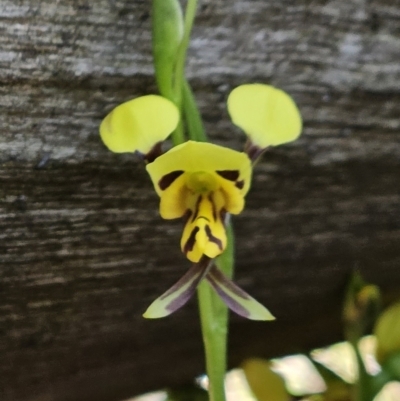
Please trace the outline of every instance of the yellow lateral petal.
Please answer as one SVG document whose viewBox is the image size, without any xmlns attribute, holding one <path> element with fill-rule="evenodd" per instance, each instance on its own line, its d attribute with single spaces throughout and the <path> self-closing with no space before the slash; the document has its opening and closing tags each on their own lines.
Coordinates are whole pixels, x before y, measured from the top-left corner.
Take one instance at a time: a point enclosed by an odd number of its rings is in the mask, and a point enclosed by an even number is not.
<svg viewBox="0 0 400 401">
<path fill-rule="evenodd" d="M 241 128 L 250 138 L 255 145 L 263 149 L 269 146 L 274 146 L 295 140 L 301 134 L 302 124 L 301 115 L 296 105 L 291 97 L 283 91 L 272 86 L 261 84 L 246 84 L 235 88 L 230 94 L 227 101 L 228 111 L 234 124 Z"/>
<path fill-rule="evenodd" d="M 149 173 L 157 193 L 161 196 L 162 192 L 159 183 L 163 176 L 174 171 L 197 172 L 207 172 L 215 174 L 216 171 L 235 170 L 239 170 L 239 180 L 243 180 L 243 187 L 241 192 L 244 196 L 249 190 L 252 170 L 250 158 L 244 153 L 210 143 L 200 142 L 188 141 L 175 147 L 146 166 L 148 173 Z"/>
<path fill-rule="evenodd" d="M 239 214 L 243 209 L 245 204 L 243 195 L 240 189 L 235 186 L 235 183 L 230 182 L 221 178 L 220 181 L 220 190 L 218 191 L 219 195 L 223 197 L 223 206 L 225 210 L 229 213 L 234 214 Z"/>
<path fill-rule="evenodd" d="M 147 95 L 131 100 L 120 105 L 114 109 L 105 117 L 100 126 L 100 135 L 105 145 L 112 151 L 118 153 L 138 151 L 146 155 L 155 144 L 166 139 L 177 126 L 179 119 L 179 112 L 176 106 L 172 102 L 167 99 L 157 95 Z"/>
<path fill-rule="evenodd" d="M 161 195 L 160 204 L 160 214 L 163 219 L 172 219 L 179 218 L 183 216 L 187 210 L 187 199 L 189 195 L 186 187 L 185 186 L 186 178 L 186 174 L 184 173 L 173 181 L 163 192 Z"/>
</svg>

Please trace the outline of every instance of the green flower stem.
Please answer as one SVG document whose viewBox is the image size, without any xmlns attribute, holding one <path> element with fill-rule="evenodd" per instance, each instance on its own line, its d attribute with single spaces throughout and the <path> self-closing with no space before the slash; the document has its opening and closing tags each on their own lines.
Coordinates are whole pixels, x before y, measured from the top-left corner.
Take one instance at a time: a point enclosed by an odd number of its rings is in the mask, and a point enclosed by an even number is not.
<svg viewBox="0 0 400 401">
<path fill-rule="evenodd" d="M 183 35 L 183 18 L 181 6 L 178 0 L 152 0 L 152 46 L 155 75 L 160 94 L 172 101 L 174 100 L 173 86 L 173 77 L 177 54 Z"/>
<path fill-rule="evenodd" d="M 183 114 L 182 99 L 182 94 L 185 77 L 184 71 L 185 67 L 187 49 L 189 44 L 191 32 L 197 8 L 197 0 L 188 0 L 185 12 L 184 21 L 184 29 L 182 39 L 178 48 L 177 53 L 175 68 L 173 87 L 174 101 L 181 113 L 181 115 Z M 172 139 L 175 146 L 185 141 L 183 129 L 183 125 L 179 124 L 177 128 L 172 135 Z"/>
<path fill-rule="evenodd" d="M 167 98 L 175 103 L 182 114 L 182 81 L 184 78 L 184 68 L 186 56 L 186 51 L 190 36 L 191 27 L 193 23 L 194 14 L 188 4 L 187 11 L 184 22 L 180 4 L 178 0 L 153 0 L 152 5 L 152 27 L 153 53 L 156 81 L 161 95 Z M 172 135 L 172 139 L 175 146 L 185 141 L 184 131 L 181 119 Z"/>
<path fill-rule="evenodd" d="M 224 325 L 225 315 L 227 312 L 222 303 L 215 295 L 212 289 L 207 282 L 203 281 L 198 288 L 198 294 L 201 322 L 202 331 L 206 360 L 206 369 L 209 380 L 209 395 L 210 401 L 225 401 L 224 377 L 226 366 L 226 347 L 227 329 L 226 322 Z"/>
<path fill-rule="evenodd" d="M 182 93 L 183 81 L 185 80 L 185 76 L 184 72 L 185 68 L 186 55 L 189 44 L 191 32 L 196 12 L 197 6 L 197 0 L 188 0 L 185 12 L 184 21 L 184 29 L 183 36 L 178 49 L 175 67 L 175 72 L 173 89 L 178 106 L 180 108 L 182 100 Z"/>
<path fill-rule="evenodd" d="M 184 75 L 186 56 L 197 5 L 197 0 L 188 0 L 185 12 L 182 37 L 178 26 L 181 22 L 179 8 L 176 0 L 153 0 L 153 52 L 155 56 L 155 66 L 158 85 L 161 93 L 175 102 L 187 125 L 190 139 L 198 141 L 207 141 L 202 121 L 190 86 Z M 228 325 L 228 309 L 207 282 L 203 281 L 198 288 L 198 294 L 202 335 L 205 348 L 206 368 L 210 383 L 209 396 L 211 401 L 225 401 L 224 379 L 226 370 L 226 364 Z M 234 248 L 232 228 L 229 224 L 227 228 L 228 244 L 226 250 L 216 261 L 217 265 L 228 277 L 232 277 L 234 263 L 233 252 Z M 175 146 L 183 143 L 185 139 L 182 121 L 172 135 L 172 139 Z M 171 61 L 176 54 L 174 66 L 171 70 Z"/>
<path fill-rule="evenodd" d="M 206 369 L 209 380 L 209 395 L 210 401 L 225 401 L 225 394 L 224 381 L 226 369 L 228 324 L 228 309 L 207 282 L 203 281 L 198 288 L 199 307 L 203 341 L 205 349 Z M 185 118 L 191 139 L 198 141 L 207 141 L 207 139 L 196 103 L 190 87 L 184 76 L 185 59 L 198 0 L 188 0 L 185 17 L 183 38 L 179 48 L 175 72 L 174 92 L 176 101 Z M 219 268 L 232 278 L 233 266 L 233 234 L 230 224 L 227 229 L 228 239 L 228 245 L 224 253 L 216 262 Z"/>
<path fill-rule="evenodd" d="M 226 306 L 216 294 L 207 282 L 203 281 L 198 288 L 198 295 L 202 332 L 205 349 L 206 365 L 207 374 L 209 379 L 209 391 L 210 401 L 225 401 L 225 394 L 224 381 L 226 369 L 228 325 L 228 310 Z M 234 239 L 232 226 L 228 225 L 227 231 L 228 237 L 228 244 L 226 250 L 217 260 L 218 267 L 227 275 L 231 278 L 233 273 L 234 261 Z"/>
<path fill-rule="evenodd" d="M 180 120 L 176 128 L 171 135 L 172 141 L 174 145 L 175 146 L 176 146 L 184 142 L 185 141 L 183 125 L 181 120 Z"/>
<path fill-rule="evenodd" d="M 394 377 L 383 368 L 381 372 L 375 376 L 371 376 L 367 371 L 361 354 L 358 347 L 357 342 L 351 342 L 351 344 L 356 356 L 358 371 L 358 379 L 354 385 L 354 401 L 373 401 L 377 395 L 387 383 L 395 379 Z"/>
<path fill-rule="evenodd" d="M 183 81 L 183 89 L 182 93 L 183 97 L 183 111 L 187 126 L 190 138 L 196 141 L 203 142 L 207 142 L 208 140 L 204 129 L 202 120 L 199 112 L 190 86 L 185 78 Z"/>
<path fill-rule="evenodd" d="M 368 399 L 367 394 L 368 396 L 367 386 L 368 388 L 368 374 L 365 368 L 363 360 L 358 347 L 358 340 L 353 341 L 349 341 L 354 351 L 356 358 L 358 370 L 358 378 L 354 385 L 354 401 L 367 401 Z"/>
<path fill-rule="evenodd" d="M 173 86 L 178 54 L 180 54 L 180 48 L 184 33 L 184 25 L 182 11 L 180 4 L 178 0 L 152 0 L 152 38 L 153 56 L 156 80 L 161 95 L 176 103 L 182 115 L 181 105 L 176 102 L 176 97 Z M 172 134 L 172 138 L 175 145 L 185 141 L 182 121 L 179 122 L 177 127 Z"/>
</svg>

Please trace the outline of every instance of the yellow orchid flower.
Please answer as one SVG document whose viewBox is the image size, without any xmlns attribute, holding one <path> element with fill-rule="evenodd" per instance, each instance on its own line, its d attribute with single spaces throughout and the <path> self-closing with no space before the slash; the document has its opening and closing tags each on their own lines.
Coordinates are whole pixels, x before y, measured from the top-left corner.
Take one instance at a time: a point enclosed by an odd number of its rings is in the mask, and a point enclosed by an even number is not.
<svg viewBox="0 0 400 401">
<path fill-rule="evenodd" d="M 228 107 L 228 111 L 234 124 L 241 128 L 247 134 L 250 139 L 252 144 L 261 150 L 269 146 L 274 146 L 293 141 L 300 135 L 302 128 L 302 122 L 300 113 L 296 105 L 292 99 L 288 94 L 281 90 L 269 85 L 259 84 L 245 84 L 236 88 L 229 94 L 227 102 Z"/>
<path fill-rule="evenodd" d="M 159 145 L 178 126 L 179 112 L 173 103 L 160 96 L 150 95 L 137 98 L 116 107 L 101 123 L 100 134 L 105 145 L 113 152 L 140 152 L 149 163 L 146 167 L 160 200 L 160 215 L 165 219 L 183 218 L 185 223 L 181 240 L 181 250 L 193 265 L 179 281 L 151 304 L 143 316 L 149 318 L 156 318 L 168 315 L 184 305 L 192 295 L 202 279 L 206 279 L 231 310 L 250 319 L 270 321 L 273 317 L 268 310 L 236 285 L 213 264 L 213 260 L 223 252 L 227 245 L 226 218 L 229 214 L 239 214 L 244 208 L 244 198 L 250 187 L 252 171 L 252 163 L 268 145 L 276 145 L 294 140 L 301 132 L 301 119 L 295 104 L 286 93 L 266 85 L 257 84 L 241 86 L 232 91 L 228 99 L 228 109 L 234 123 L 242 128 L 249 136 L 251 140 L 244 153 L 209 143 L 189 141 L 175 147 L 163 154 Z"/>
<path fill-rule="evenodd" d="M 250 319 L 261 320 L 270 320 L 274 318 L 267 309 L 237 286 L 214 265 L 212 260 L 223 252 L 226 246 L 225 215 L 230 214 L 239 214 L 244 208 L 244 198 L 250 187 L 252 167 L 249 157 L 244 153 L 209 143 L 189 141 L 171 149 L 146 167 L 157 193 L 160 197 L 160 215 L 165 219 L 185 218 L 185 225 L 181 241 L 182 251 L 193 265 L 175 285 L 150 305 L 144 316 L 150 318 L 156 318 L 168 315 L 182 306 L 193 294 L 200 281 L 205 278 L 229 307 L 237 313 Z"/>
</svg>

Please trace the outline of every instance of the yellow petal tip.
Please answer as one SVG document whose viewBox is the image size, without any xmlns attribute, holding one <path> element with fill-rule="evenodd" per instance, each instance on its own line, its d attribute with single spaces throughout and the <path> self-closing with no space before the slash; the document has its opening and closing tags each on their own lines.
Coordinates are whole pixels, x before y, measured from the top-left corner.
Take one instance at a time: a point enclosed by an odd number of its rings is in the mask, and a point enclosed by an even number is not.
<svg viewBox="0 0 400 401">
<path fill-rule="evenodd" d="M 154 304 L 158 301 L 157 300 L 151 304 L 143 314 L 142 316 L 147 319 L 156 319 L 164 317 L 170 314 L 169 313 L 167 310 L 159 308 Z"/>
<path fill-rule="evenodd" d="M 131 152 L 139 151 L 140 153 L 147 154 L 153 147 L 157 143 L 166 139 L 177 126 L 179 119 L 179 112 L 176 106 L 172 102 L 167 99 L 157 95 L 147 95 L 131 100 L 120 105 L 114 109 L 105 117 L 100 126 L 100 136 L 105 145 L 112 151 L 116 153 Z"/>
<path fill-rule="evenodd" d="M 228 98 L 228 111 L 234 124 L 241 128 L 249 137 L 254 144 L 262 149 L 270 146 L 274 146 L 293 141 L 300 135 L 302 128 L 302 121 L 300 113 L 293 99 L 285 92 L 279 89 L 269 85 L 259 84 L 246 84 L 235 88 L 230 94 Z"/>
</svg>

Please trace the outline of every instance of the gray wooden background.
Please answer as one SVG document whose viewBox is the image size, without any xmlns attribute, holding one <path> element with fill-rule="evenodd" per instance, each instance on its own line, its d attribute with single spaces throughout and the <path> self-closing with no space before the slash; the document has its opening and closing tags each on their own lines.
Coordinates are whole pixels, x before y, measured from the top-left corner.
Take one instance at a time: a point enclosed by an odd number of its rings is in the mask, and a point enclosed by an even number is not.
<svg viewBox="0 0 400 401">
<path fill-rule="evenodd" d="M 189 265 L 178 249 L 182 223 L 162 221 L 157 212 L 158 201 L 143 166 L 131 155 L 113 155 L 105 149 L 98 137 L 98 123 L 113 106 L 135 96 L 156 92 L 151 57 L 150 0 L 0 0 L 0 400 L 5 401 L 117 401 L 140 392 L 183 383 L 203 371 L 202 347 L 195 300 L 171 317 L 151 322 L 140 317 L 147 305 L 182 275 Z M 345 286 L 353 269 L 359 269 L 366 279 L 381 286 L 386 303 L 400 294 L 400 0 L 207 0 L 200 3 L 189 54 L 187 73 L 195 92 L 210 137 L 214 141 L 240 150 L 245 139 L 229 120 L 224 103 L 230 90 L 243 82 L 267 82 L 285 89 L 296 99 L 304 118 L 304 133 L 298 142 L 270 150 L 258 165 L 245 212 L 234 220 L 237 238 L 237 283 L 269 307 L 277 317 L 276 323 L 256 323 L 232 316 L 230 343 L 230 364 L 234 366 L 247 356 L 271 356 L 300 351 L 341 339 L 340 311 Z"/>
</svg>

